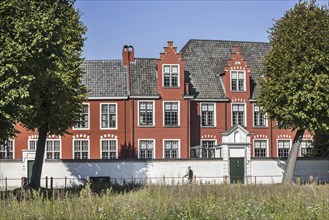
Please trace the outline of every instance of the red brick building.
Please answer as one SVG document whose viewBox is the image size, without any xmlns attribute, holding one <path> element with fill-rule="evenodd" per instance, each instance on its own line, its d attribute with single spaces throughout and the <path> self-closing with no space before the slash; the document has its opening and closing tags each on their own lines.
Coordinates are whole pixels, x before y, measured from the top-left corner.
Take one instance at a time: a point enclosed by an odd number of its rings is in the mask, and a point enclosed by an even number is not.
<svg viewBox="0 0 329 220">
<path fill-rule="evenodd" d="M 82 80 L 88 91 L 88 96 L 84 104 L 84 112 L 81 116 L 79 124 L 70 130 L 71 134 L 63 136 L 49 136 L 46 145 L 46 160 L 63 159 L 176 159 L 183 158 L 222 158 L 222 137 L 239 129 L 244 131 L 249 138 L 246 145 L 247 153 L 251 158 L 278 157 L 287 157 L 294 135 L 291 130 L 281 130 L 276 128 L 277 122 L 267 119 L 266 115 L 255 102 L 255 98 L 259 90 L 256 80 L 262 73 L 262 60 L 269 47 L 269 43 L 210 40 L 190 40 L 179 53 L 171 40 L 157 59 L 135 58 L 135 52 L 133 46 L 124 46 L 121 60 L 88 60 L 83 63 L 85 74 Z M 22 132 L 13 140 L 9 141 L 9 148 L 0 145 L 0 159 L 24 159 L 24 154 L 35 151 L 37 134 L 24 130 L 18 124 L 17 128 Z M 307 155 L 310 148 L 311 134 L 305 133 L 299 156 Z M 235 142 L 238 146 L 240 139 L 237 134 Z"/>
</svg>

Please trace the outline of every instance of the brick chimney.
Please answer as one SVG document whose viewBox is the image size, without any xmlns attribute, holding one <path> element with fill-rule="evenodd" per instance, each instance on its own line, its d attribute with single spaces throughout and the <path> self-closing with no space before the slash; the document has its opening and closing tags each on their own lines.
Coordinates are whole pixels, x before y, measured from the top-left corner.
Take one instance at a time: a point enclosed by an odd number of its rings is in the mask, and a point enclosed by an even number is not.
<svg viewBox="0 0 329 220">
<path fill-rule="evenodd" d="M 126 66 L 127 66 L 129 62 L 134 61 L 134 50 L 133 46 L 129 45 L 128 47 L 128 45 L 124 45 L 122 52 L 123 65 Z"/>
</svg>

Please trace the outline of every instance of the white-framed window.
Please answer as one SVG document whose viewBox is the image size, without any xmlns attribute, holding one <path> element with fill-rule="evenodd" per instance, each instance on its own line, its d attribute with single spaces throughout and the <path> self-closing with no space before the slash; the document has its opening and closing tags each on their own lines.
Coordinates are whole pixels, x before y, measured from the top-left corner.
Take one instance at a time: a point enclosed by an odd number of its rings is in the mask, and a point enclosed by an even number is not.
<svg viewBox="0 0 329 220">
<path fill-rule="evenodd" d="M 61 159 L 61 140 L 59 139 L 46 139 L 45 146 L 45 158 L 50 160 L 55 159 Z M 28 149 L 31 150 L 36 150 L 37 148 L 38 139 L 29 139 L 28 145 Z"/>
<path fill-rule="evenodd" d="M 232 104 L 232 126 L 238 124 L 242 126 L 246 126 L 246 111 L 245 104 L 240 104 L 234 103 L 236 104 Z"/>
<path fill-rule="evenodd" d="M 118 150 L 117 139 L 101 139 L 101 159 L 118 159 Z"/>
<path fill-rule="evenodd" d="M 138 143 L 138 153 L 139 159 L 154 159 L 155 157 L 155 140 L 152 140 L 148 139 L 146 140 L 139 140 Z"/>
<path fill-rule="evenodd" d="M 253 111 L 254 121 L 253 119 L 254 123 L 254 127 L 266 127 L 267 125 L 267 119 L 266 114 L 263 110 L 262 107 L 256 106 L 254 103 L 253 107 L 254 113 Z"/>
<path fill-rule="evenodd" d="M 180 157 L 180 140 L 163 140 L 163 144 L 164 148 L 163 153 L 164 151 L 164 158 L 167 159 L 176 159 Z"/>
<path fill-rule="evenodd" d="M 101 129 L 117 129 L 117 104 L 115 103 L 101 103 L 100 106 L 100 111 L 101 117 L 100 116 L 101 123 L 100 121 L 101 127 Z"/>
<path fill-rule="evenodd" d="M 164 113 L 163 116 L 163 120 L 164 126 L 179 126 L 180 124 L 179 119 L 180 121 L 179 106 L 179 102 L 171 101 L 173 102 L 164 102 L 163 105 L 164 105 L 163 108 Z"/>
<path fill-rule="evenodd" d="M 89 159 L 89 140 L 83 139 L 74 139 L 73 142 L 73 158 L 76 159 Z"/>
<path fill-rule="evenodd" d="M 202 139 L 201 142 L 200 146 L 191 147 L 191 158 L 215 158 L 215 152 L 216 140 L 206 140 Z"/>
<path fill-rule="evenodd" d="M 201 126 L 206 127 L 215 127 L 216 125 L 216 108 L 214 103 L 201 103 Z"/>
<path fill-rule="evenodd" d="M 312 156 L 313 150 L 312 140 L 302 140 L 301 144 L 300 145 L 300 156 L 303 157 Z"/>
<path fill-rule="evenodd" d="M 268 155 L 268 141 L 266 140 L 254 140 L 254 157 L 267 157 Z"/>
<path fill-rule="evenodd" d="M 246 87 L 245 82 L 246 82 L 245 77 L 245 71 L 237 70 L 231 70 L 230 74 L 231 82 L 231 91 L 240 91 L 238 92 L 246 91 Z"/>
<path fill-rule="evenodd" d="M 77 115 L 76 123 L 73 128 L 75 130 L 88 130 L 89 128 L 89 121 L 90 112 L 89 103 L 85 104 L 83 104 L 83 108 L 82 112 L 78 117 Z"/>
<path fill-rule="evenodd" d="M 172 88 L 177 88 L 180 86 L 179 77 L 179 64 L 164 64 L 163 67 L 163 87 Z"/>
<path fill-rule="evenodd" d="M 138 104 L 138 113 L 139 117 L 138 124 L 140 126 L 153 126 L 155 125 L 154 121 L 155 116 L 154 105 L 154 101 L 139 101 Z"/>
<path fill-rule="evenodd" d="M 7 140 L 9 141 L 6 141 L 2 144 L 0 144 L 0 159 L 14 159 L 14 141 L 12 140 Z"/>
<path fill-rule="evenodd" d="M 36 150 L 37 146 L 37 144 L 38 140 L 36 139 L 29 139 L 28 144 L 28 149 L 31 150 Z"/>
<path fill-rule="evenodd" d="M 291 141 L 289 140 L 278 140 L 278 157 L 288 157 L 291 146 Z"/>
<path fill-rule="evenodd" d="M 51 139 L 47 139 L 46 142 L 46 159 L 61 159 L 61 140 L 57 139 L 59 140 Z"/>
</svg>

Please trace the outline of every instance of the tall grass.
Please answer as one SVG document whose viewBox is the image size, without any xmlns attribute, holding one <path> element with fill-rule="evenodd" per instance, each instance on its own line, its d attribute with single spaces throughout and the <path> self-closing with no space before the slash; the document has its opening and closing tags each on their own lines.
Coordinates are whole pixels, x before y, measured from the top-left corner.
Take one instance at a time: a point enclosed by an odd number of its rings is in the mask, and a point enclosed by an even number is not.
<svg viewBox="0 0 329 220">
<path fill-rule="evenodd" d="M 138 190 L 124 193 L 115 193 L 109 190 L 101 195 L 96 195 L 87 187 L 82 190 L 79 195 L 63 194 L 55 196 L 48 200 L 34 193 L 34 199 L 26 199 L 19 202 L 13 195 L 8 198 L 0 201 L 0 219 L 327 219 L 329 215 L 329 185 L 315 186 L 317 185 L 296 186 L 274 185 L 259 185 L 255 186 L 247 185 L 188 185 L 168 186 L 159 185 L 155 186 L 146 186 Z"/>
</svg>

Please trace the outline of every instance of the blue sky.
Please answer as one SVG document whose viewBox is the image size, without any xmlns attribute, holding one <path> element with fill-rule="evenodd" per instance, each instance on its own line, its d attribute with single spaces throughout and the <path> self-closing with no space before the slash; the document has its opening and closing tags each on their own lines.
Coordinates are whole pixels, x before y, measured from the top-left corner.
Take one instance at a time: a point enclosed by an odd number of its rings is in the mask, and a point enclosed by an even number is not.
<svg viewBox="0 0 329 220">
<path fill-rule="evenodd" d="M 135 50 L 135 57 L 158 58 L 168 40 L 173 40 L 179 51 L 186 44 L 189 39 L 230 40 L 253 41 L 268 42 L 268 35 L 267 31 L 271 28 L 275 20 L 281 18 L 286 10 L 293 7 L 298 1 L 292 0 L 260 1 L 225 1 L 221 0 L 203 1 L 177 1 L 171 0 L 155 1 L 127 1 L 123 0 L 119 1 L 107 0 L 78 0 L 75 4 L 82 13 L 81 19 L 88 29 L 84 49 L 84 57 L 87 59 L 121 59 L 122 47 L 126 44 L 134 46 Z M 324 4 L 328 1 L 318 1 L 319 3 Z"/>
</svg>

